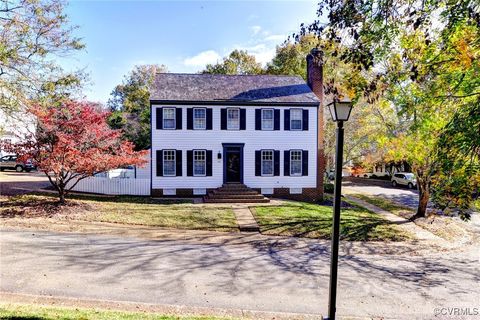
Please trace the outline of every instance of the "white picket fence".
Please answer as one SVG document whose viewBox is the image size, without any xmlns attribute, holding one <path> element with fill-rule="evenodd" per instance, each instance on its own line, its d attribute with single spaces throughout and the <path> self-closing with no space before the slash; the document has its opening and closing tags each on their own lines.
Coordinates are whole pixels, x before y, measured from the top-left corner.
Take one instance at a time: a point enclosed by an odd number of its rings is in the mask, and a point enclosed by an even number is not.
<svg viewBox="0 0 480 320">
<path fill-rule="evenodd" d="M 116 178 L 93 177 L 89 177 L 78 182 L 76 186 L 72 190 L 74 191 L 103 194 L 112 195 L 150 195 L 150 179 L 138 179 Z"/>
</svg>

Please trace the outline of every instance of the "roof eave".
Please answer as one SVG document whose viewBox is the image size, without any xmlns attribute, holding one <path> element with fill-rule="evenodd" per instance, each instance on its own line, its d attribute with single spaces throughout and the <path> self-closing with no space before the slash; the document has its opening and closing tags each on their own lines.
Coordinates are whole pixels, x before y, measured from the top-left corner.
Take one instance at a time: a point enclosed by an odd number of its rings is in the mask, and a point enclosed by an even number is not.
<svg viewBox="0 0 480 320">
<path fill-rule="evenodd" d="M 261 106 L 298 106 L 319 107 L 320 103 L 319 101 L 303 102 L 288 102 L 258 101 L 246 101 L 224 100 L 215 100 L 209 101 L 203 100 L 199 101 L 191 100 L 166 100 L 150 99 L 150 105 L 156 104 L 177 105 L 230 105 Z"/>
</svg>

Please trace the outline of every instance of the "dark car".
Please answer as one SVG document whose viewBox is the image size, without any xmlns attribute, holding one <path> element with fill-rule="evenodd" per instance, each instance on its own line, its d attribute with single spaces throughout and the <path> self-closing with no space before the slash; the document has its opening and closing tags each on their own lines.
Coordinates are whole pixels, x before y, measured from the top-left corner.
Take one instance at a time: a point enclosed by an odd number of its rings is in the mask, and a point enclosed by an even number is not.
<svg viewBox="0 0 480 320">
<path fill-rule="evenodd" d="M 28 160 L 24 162 L 19 161 L 17 156 L 15 155 L 8 155 L 0 158 L 0 171 L 3 171 L 7 169 L 12 170 L 19 172 L 25 171 L 28 172 L 35 169 L 35 167 L 32 161 Z"/>
</svg>

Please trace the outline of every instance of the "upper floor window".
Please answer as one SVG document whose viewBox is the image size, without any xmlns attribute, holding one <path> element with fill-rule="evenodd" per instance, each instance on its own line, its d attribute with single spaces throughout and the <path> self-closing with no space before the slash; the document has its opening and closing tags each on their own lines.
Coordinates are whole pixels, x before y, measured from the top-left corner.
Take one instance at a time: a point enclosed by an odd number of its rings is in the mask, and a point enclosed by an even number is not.
<svg viewBox="0 0 480 320">
<path fill-rule="evenodd" d="M 303 110 L 301 109 L 291 109 L 290 112 L 290 130 L 302 130 L 303 114 Z"/>
<path fill-rule="evenodd" d="M 239 130 L 240 128 L 240 109 L 236 109 L 228 108 L 227 111 L 227 130 Z"/>
<path fill-rule="evenodd" d="M 290 153 L 290 175 L 293 176 L 301 176 L 302 174 L 302 150 L 291 150 Z"/>
<path fill-rule="evenodd" d="M 196 176 L 205 176 L 206 174 L 206 151 L 204 150 L 194 150 L 193 153 L 193 175 Z"/>
<path fill-rule="evenodd" d="M 163 176 L 175 176 L 176 174 L 176 156 L 175 158 L 176 151 L 174 150 L 163 150 Z"/>
<path fill-rule="evenodd" d="M 204 108 L 194 108 L 193 111 L 193 128 L 196 130 L 205 130 L 206 128 L 206 109 Z"/>
<path fill-rule="evenodd" d="M 261 117 L 262 121 L 261 126 L 262 130 L 273 130 L 274 128 L 274 110 L 272 109 L 262 109 L 261 112 Z"/>
<path fill-rule="evenodd" d="M 274 172 L 274 154 L 273 150 L 262 150 L 261 157 L 261 172 L 262 176 L 273 176 Z"/>
<path fill-rule="evenodd" d="M 176 127 L 176 119 L 175 117 L 176 113 L 176 109 L 174 108 L 163 108 L 163 129 L 175 129 Z"/>
</svg>

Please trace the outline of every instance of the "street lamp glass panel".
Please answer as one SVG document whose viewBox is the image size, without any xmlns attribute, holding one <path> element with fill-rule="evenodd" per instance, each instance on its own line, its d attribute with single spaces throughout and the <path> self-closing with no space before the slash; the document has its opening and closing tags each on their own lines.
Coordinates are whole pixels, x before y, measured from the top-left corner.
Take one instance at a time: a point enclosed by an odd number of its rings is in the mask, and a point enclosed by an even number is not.
<svg viewBox="0 0 480 320">
<path fill-rule="evenodd" d="M 330 113 L 332 117 L 333 121 L 348 121 L 352 108 L 353 104 L 349 101 L 340 102 L 336 101 L 337 102 L 330 103 L 328 106 Z"/>
</svg>

